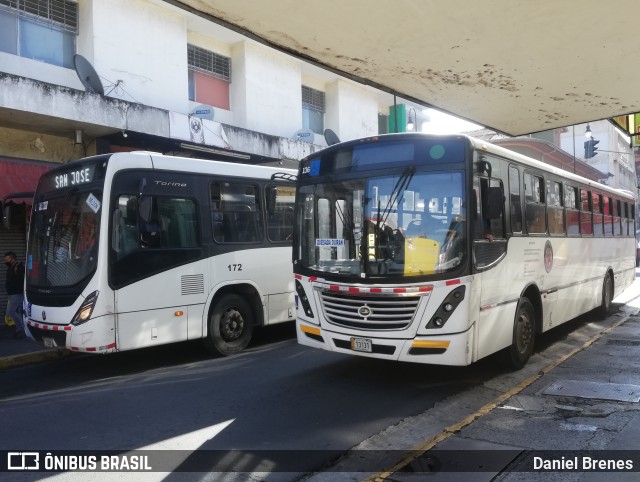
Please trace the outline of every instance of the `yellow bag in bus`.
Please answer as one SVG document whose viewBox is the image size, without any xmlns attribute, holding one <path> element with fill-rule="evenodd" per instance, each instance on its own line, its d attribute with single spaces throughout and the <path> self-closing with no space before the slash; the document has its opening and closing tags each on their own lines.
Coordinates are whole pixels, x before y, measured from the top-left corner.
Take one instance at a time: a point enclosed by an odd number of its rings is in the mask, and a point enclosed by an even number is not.
<svg viewBox="0 0 640 482">
<path fill-rule="evenodd" d="M 407 237 L 405 240 L 405 268 L 404 275 L 415 274 L 433 274 L 438 263 L 440 243 L 431 239 L 420 237 Z"/>
<path fill-rule="evenodd" d="M 11 316 L 7 315 L 5 315 L 4 320 L 5 324 L 10 327 L 16 326 L 15 325 L 15 323 Z"/>
</svg>

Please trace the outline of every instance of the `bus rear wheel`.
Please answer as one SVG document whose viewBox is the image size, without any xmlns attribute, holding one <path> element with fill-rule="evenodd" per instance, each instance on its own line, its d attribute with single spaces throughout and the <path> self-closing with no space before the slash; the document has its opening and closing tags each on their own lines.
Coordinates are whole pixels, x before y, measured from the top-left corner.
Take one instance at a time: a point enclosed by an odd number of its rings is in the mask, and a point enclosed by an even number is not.
<svg viewBox="0 0 640 482">
<path fill-rule="evenodd" d="M 603 282 L 602 293 L 602 299 L 601 304 L 598 310 L 599 317 L 604 320 L 611 314 L 612 310 L 613 288 L 613 281 L 610 274 L 608 272 Z"/>
<path fill-rule="evenodd" d="M 506 363 L 513 369 L 521 369 L 527 362 L 533 353 L 535 338 L 535 312 L 532 304 L 528 298 L 524 297 L 520 301 L 518 305 L 514 322 L 513 335 L 512 345 L 506 349 Z"/>
<path fill-rule="evenodd" d="M 243 297 L 235 294 L 225 294 L 219 299 L 211 313 L 209 320 L 207 337 L 205 339 L 205 346 L 212 354 L 226 356 L 236 354 L 245 349 L 251 338 L 253 330 L 253 314 L 250 306 Z"/>
</svg>

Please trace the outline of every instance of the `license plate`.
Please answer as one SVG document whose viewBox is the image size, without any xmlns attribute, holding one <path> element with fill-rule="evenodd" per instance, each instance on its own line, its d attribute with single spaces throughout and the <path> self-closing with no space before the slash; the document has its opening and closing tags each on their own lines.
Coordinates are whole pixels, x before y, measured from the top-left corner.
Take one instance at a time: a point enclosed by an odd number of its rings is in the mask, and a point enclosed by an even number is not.
<svg viewBox="0 0 640 482">
<path fill-rule="evenodd" d="M 351 349 L 355 351 L 365 352 L 372 353 L 372 343 L 371 339 L 361 338 L 355 338 L 351 337 Z"/>
<path fill-rule="evenodd" d="M 42 340 L 45 347 L 50 348 L 54 348 L 57 346 L 55 341 L 53 338 L 47 337 L 43 337 Z"/>
</svg>

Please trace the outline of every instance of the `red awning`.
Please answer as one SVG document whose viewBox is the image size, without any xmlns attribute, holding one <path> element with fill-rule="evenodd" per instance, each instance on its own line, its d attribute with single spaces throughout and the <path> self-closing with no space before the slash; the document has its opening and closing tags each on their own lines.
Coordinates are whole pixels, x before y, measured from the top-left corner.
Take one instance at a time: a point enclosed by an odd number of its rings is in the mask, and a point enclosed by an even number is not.
<svg viewBox="0 0 640 482">
<path fill-rule="evenodd" d="M 0 158 L 0 202 L 2 202 L 9 196 L 20 193 L 29 193 L 35 191 L 39 179 L 41 175 L 57 165 L 58 164 L 31 161 Z M 21 203 L 30 201 L 30 197 L 16 197 L 7 199 L 7 202 Z"/>
</svg>

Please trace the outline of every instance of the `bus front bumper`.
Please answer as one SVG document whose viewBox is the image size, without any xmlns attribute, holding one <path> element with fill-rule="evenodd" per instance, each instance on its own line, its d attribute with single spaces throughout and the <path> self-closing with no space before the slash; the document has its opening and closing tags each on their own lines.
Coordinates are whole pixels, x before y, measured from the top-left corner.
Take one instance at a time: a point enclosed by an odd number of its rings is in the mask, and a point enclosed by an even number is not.
<svg viewBox="0 0 640 482">
<path fill-rule="evenodd" d="M 297 339 L 300 344 L 330 351 L 382 359 L 453 366 L 464 366 L 472 363 L 472 347 L 474 326 L 464 332 L 460 333 L 426 337 L 422 336 L 411 339 L 399 339 L 365 336 L 353 336 L 322 329 L 317 326 L 297 320 Z"/>
</svg>

